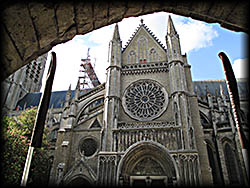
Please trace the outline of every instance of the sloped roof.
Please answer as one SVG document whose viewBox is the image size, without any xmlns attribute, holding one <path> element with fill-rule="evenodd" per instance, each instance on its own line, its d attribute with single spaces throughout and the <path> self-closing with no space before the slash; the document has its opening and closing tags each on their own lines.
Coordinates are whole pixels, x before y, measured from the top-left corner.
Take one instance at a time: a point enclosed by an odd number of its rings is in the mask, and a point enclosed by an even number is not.
<svg viewBox="0 0 250 188">
<path fill-rule="evenodd" d="M 220 85 L 222 86 L 224 93 L 227 97 L 228 99 L 228 93 L 227 86 L 225 80 L 207 80 L 203 81 L 193 81 L 194 91 L 195 92 L 197 93 L 198 97 L 206 97 L 206 89 L 210 92 L 212 96 L 216 96 L 217 91 L 219 95 L 220 89 Z M 27 108 L 34 107 L 39 105 L 40 99 L 42 94 L 38 92 L 34 92 L 36 93 L 29 93 L 25 95 L 22 99 L 18 101 L 17 106 L 21 109 Z M 50 109 L 53 105 L 53 108 L 59 108 L 63 107 L 65 101 L 65 97 L 67 93 L 67 90 L 63 91 L 56 91 L 52 92 L 49 107 Z M 245 80 L 239 80 L 238 78 L 237 83 L 238 87 L 239 95 L 242 98 L 247 98 L 249 93 L 248 82 Z M 83 91 L 82 90 L 81 95 L 88 92 L 92 89 L 87 89 Z M 75 91 L 73 90 L 72 92 L 71 99 L 74 97 Z"/>
<path fill-rule="evenodd" d="M 141 28 L 143 27 L 148 33 L 161 47 L 165 52 L 166 50 L 165 46 L 161 43 L 161 42 L 153 33 L 146 25 L 142 22 L 136 29 L 135 31 L 130 38 L 123 49 L 122 52 L 124 52 L 136 35 Z"/>
<path fill-rule="evenodd" d="M 22 109 L 27 108 L 38 106 L 39 104 L 42 93 L 36 92 L 34 93 L 29 93 L 24 96 L 19 102 L 18 100 L 17 107 L 18 107 Z M 67 92 L 67 90 L 63 91 L 56 91 L 51 93 L 50 104 L 49 102 L 49 107 L 50 109 L 53 105 L 53 108 L 58 108 L 63 107 L 64 101 L 65 101 L 65 97 Z M 74 96 L 75 91 L 72 91 L 72 93 L 71 100 Z"/>
<path fill-rule="evenodd" d="M 203 81 L 193 81 L 194 91 L 195 92 L 196 92 L 199 97 L 205 97 L 206 95 L 206 90 L 207 90 L 212 94 L 210 95 L 214 96 L 218 95 L 220 92 L 220 84 L 222 88 L 224 92 L 224 93 L 228 98 L 229 96 L 227 86 L 225 80 L 205 80 Z M 248 83 L 247 81 L 242 79 L 238 79 L 237 82 L 238 90 L 240 98 L 241 97 L 248 97 L 249 91 L 248 87 Z M 216 93 L 217 91 L 217 94 Z"/>
<path fill-rule="evenodd" d="M 42 93 L 38 92 L 33 92 L 35 93 L 29 93 L 24 96 L 21 100 L 19 100 L 16 107 L 23 109 L 25 108 L 23 107 L 28 108 L 38 106 L 39 104 Z M 67 93 L 67 90 L 63 90 L 65 91 L 55 91 L 51 93 L 50 104 L 49 102 L 49 107 L 50 109 L 53 105 L 53 108 L 59 108 L 63 107 L 65 101 L 65 97 Z M 72 90 L 71 100 L 74 97 L 75 91 L 76 90 Z M 81 91 L 81 94 L 83 94 L 90 90 L 89 89 L 85 89 L 87 90 Z"/>
</svg>

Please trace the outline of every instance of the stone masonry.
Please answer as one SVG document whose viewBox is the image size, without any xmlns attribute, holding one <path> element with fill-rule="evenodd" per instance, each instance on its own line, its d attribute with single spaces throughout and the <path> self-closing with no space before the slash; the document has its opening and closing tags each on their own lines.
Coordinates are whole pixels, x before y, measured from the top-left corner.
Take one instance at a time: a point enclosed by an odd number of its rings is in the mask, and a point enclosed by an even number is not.
<svg viewBox="0 0 250 188">
<path fill-rule="evenodd" d="M 237 1 L 223 2 L 203 1 L 199 2 L 183 1 L 135 1 L 127 1 L 115 1 L 103 2 L 99 1 L 77 2 L 78 3 L 71 2 L 47 3 L 38 3 L 34 2 L 25 3 L 1 2 L 1 14 L 2 21 L 1 28 L 2 66 L 1 79 L 3 80 L 18 69 L 35 59 L 39 56 L 47 52 L 54 46 L 72 39 L 76 34 L 85 34 L 101 27 L 120 21 L 124 18 L 143 15 L 151 13 L 163 11 L 181 15 L 204 21 L 210 23 L 219 23 L 221 26 L 234 31 L 248 32 L 247 19 L 248 1 Z"/>
</svg>

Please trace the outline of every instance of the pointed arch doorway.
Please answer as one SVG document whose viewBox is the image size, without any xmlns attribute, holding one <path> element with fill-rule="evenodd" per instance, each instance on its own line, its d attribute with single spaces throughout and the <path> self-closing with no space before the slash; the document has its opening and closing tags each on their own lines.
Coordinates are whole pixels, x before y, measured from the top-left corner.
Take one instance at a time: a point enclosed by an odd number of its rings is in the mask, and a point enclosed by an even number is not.
<svg viewBox="0 0 250 188">
<path fill-rule="evenodd" d="M 118 166 L 118 172 L 117 176 L 119 185 L 128 186 L 167 186 L 177 184 L 179 177 L 175 161 L 173 159 L 169 153 L 165 148 L 165 147 L 157 143 L 153 142 L 146 142 L 142 141 L 133 145 L 127 150 L 125 154 L 121 159 Z"/>
</svg>

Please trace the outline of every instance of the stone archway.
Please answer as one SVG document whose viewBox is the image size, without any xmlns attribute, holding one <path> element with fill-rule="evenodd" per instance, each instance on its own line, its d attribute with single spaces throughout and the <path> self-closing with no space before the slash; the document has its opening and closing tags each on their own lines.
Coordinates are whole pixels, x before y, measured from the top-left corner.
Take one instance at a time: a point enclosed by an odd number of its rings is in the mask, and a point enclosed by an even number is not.
<svg viewBox="0 0 250 188">
<path fill-rule="evenodd" d="M 91 187 L 93 186 L 88 179 L 84 176 L 76 176 L 72 178 L 66 183 L 67 188 L 68 187 L 78 187 L 82 186 L 87 187 Z"/>
<path fill-rule="evenodd" d="M 122 157 L 118 166 L 117 176 L 119 184 L 125 185 L 145 185 L 149 183 L 151 185 L 172 185 L 178 182 L 179 177 L 177 168 L 175 162 L 172 158 L 168 151 L 161 145 L 157 143 L 148 141 L 144 141 L 135 144 L 130 147 L 126 152 L 124 156 Z"/>
<path fill-rule="evenodd" d="M 197 20 L 201 20 L 210 23 L 219 23 L 221 26 L 231 30 L 238 31 L 248 32 L 248 22 L 247 13 L 249 5 L 249 1 L 234 1 L 226 2 L 202 1 L 198 2 L 186 1 L 135 1 L 130 0 L 124 1 L 88 1 L 84 2 L 80 1 L 76 2 L 72 1 L 48 2 L 36 3 L 38 2 L 28 2 L 14 3 L 11 1 L 2 2 L 1 7 L 1 37 L 2 66 L 1 79 L 3 80 L 21 67 L 35 59 L 39 56 L 47 52 L 54 46 L 72 39 L 76 35 L 81 34 L 85 34 L 101 27 L 120 21 L 124 18 L 143 15 L 162 11 L 190 17 Z"/>
</svg>

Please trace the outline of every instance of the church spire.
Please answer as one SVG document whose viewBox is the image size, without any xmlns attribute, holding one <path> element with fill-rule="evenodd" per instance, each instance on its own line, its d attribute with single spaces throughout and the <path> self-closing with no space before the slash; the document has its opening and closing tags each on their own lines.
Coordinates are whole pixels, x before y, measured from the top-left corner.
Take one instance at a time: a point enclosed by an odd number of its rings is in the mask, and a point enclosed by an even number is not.
<svg viewBox="0 0 250 188">
<path fill-rule="evenodd" d="M 176 35 L 177 33 L 177 32 L 174 26 L 171 16 L 169 14 L 168 21 L 167 34 L 170 35 Z"/>
<path fill-rule="evenodd" d="M 65 107 L 68 106 L 69 106 L 71 101 L 70 102 L 72 93 L 71 88 L 71 84 L 70 84 L 65 97 Z"/>
<path fill-rule="evenodd" d="M 115 148 L 113 148 L 113 143 L 111 142 L 113 133 L 112 130 L 113 129 L 117 127 L 117 115 L 120 104 L 121 99 L 120 96 L 120 90 L 121 85 L 120 83 L 121 79 L 121 74 L 122 52 L 122 41 L 120 40 L 120 36 L 118 26 L 116 23 L 115 27 L 113 37 L 110 43 L 109 44 L 109 66 L 107 69 L 107 80 L 105 86 L 106 89 L 104 106 L 103 133 L 102 151 L 111 151 Z"/>
<path fill-rule="evenodd" d="M 79 78 L 75 89 L 74 101 L 77 101 L 80 94 L 80 80 Z"/>
<path fill-rule="evenodd" d="M 116 23 L 114 31 L 112 40 L 120 41 L 120 36 L 119 31 L 118 24 Z"/>
<path fill-rule="evenodd" d="M 168 20 L 167 33 L 166 37 L 167 49 L 167 54 L 169 62 L 176 60 L 181 61 L 182 61 L 181 52 L 179 36 L 174 26 L 173 22 L 171 18 L 171 16 L 169 16 Z"/>
</svg>

